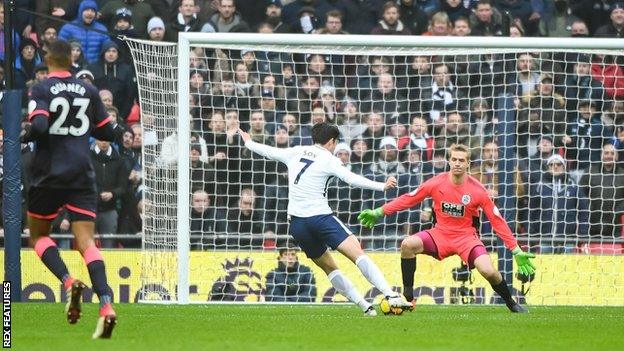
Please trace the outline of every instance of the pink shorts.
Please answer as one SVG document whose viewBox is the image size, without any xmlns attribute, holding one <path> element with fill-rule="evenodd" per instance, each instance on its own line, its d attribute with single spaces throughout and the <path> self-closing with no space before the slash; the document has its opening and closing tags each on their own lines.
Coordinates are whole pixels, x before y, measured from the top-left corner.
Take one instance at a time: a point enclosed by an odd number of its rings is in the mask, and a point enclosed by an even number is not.
<svg viewBox="0 0 624 351">
<path fill-rule="evenodd" d="M 449 235 L 434 228 L 429 230 L 419 232 L 412 235 L 417 235 L 423 242 L 424 249 L 423 253 L 427 254 L 439 260 L 457 254 L 467 264 L 469 268 L 474 268 L 474 260 L 478 257 L 487 253 L 484 245 L 478 237 L 469 235 L 455 236 Z"/>
</svg>

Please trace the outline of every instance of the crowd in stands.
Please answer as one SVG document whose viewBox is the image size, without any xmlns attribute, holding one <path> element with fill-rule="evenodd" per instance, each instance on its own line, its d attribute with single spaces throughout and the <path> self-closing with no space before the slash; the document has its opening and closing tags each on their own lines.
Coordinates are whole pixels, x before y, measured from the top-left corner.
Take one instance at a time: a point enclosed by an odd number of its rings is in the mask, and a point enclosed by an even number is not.
<svg viewBox="0 0 624 351">
<path fill-rule="evenodd" d="M 400 237 L 432 225 L 431 203 L 387 218 L 371 232 L 356 225 L 357 213 L 415 189 L 424 180 L 446 170 L 445 149 L 455 142 L 470 146 L 473 163 L 471 174 L 482 182 L 497 203 L 512 197 L 515 212 L 514 230 L 521 237 L 541 237 L 541 252 L 575 252 L 580 237 L 620 238 L 624 233 L 624 88 L 624 56 L 551 52 L 499 54 L 387 56 L 323 54 L 290 54 L 249 49 L 231 50 L 195 48 L 190 52 L 191 70 L 190 81 L 193 142 L 191 146 L 191 239 L 193 248 L 235 247 L 274 248 L 279 236 L 287 234 L 287 174 L 284 165 L 263 159 L 243 147 L 236 132 L 239 127 L 247 130 L 255 141 L 279 147 L 311 144 L 310 127 L 321 120 L 337 124 L 342 136 L 335 153 L 351 171 L 378 181 L 392 175 L 398 178 L 399 188 L 385 193 L 350 188 L 339 180 L 328 185 L 327 196 L 338 217 L 364 237 L 363 244 L 371 249 L 395 249 Z M 72 43 L 73 74 L 97 87 L 108 112 L 115 117 L 115 142 L 93 141 L 92 156 L 100 195 L 96 225 L 103 247 L 140 247 L 140 242 L 107 238 L 105 234 L 140 233 L 143 208 L 143 132 L 134 65 L 129 48 L 120 37 L 176 42 L 180 32 L 242 32 L 344 35 L 351 34 L 452 36 L 552 36 L 620 38 L 624 35 L 624 3 L 606 0 L 401 0 L 385 2 L 381 0 L 101 0 L 21 0 L 15 5 L 61 19 L 57 21 L 18 11 L 14 19 L 15 83 L 24 90 L 24 110 L 26 115 L 28 88 L 48 75 L 43 59 L 47 43 L 58 38 Z M 514 120 L 514 176 L 503 173 L 502 121 Z M 28 164 L 34 145 L 23 144 L 24 189 L 28 189 Z M 69 233 L 69 223 L 62 212 L 54 223 L 54 233 Z M 486 220 L 478 224 L 482 233 L 492 232 Z M 161 140 L 164 164 L 167 140 Z M 0 45 L 0 59 L 5 59 L 4 45 Z M 0 21 L 4 21 L 4 9 L 0 3 Z M 553 239 L 568 238 L 565 244 Z"/>
</svg>

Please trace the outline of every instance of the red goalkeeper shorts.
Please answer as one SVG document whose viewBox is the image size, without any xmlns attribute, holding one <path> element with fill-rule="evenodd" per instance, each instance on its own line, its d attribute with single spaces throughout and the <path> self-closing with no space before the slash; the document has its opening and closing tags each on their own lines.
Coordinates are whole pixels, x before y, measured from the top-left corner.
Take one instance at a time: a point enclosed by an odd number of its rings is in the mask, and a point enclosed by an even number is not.
<svg viewBox="0 0 624 351">
<path fill-rule="evenodd" d="M 419 232 L 415 234 L 423 241 L 424 253 L 440 260 L 453 255 L 459 255 L 463 262 L 467 264 L 469 268 L 473 268 L 475 259 L 480 256 L 487 253 L 484 245 L 476 235 L 459 235 L 446 233 L 436 228 Z"/>
</svg>

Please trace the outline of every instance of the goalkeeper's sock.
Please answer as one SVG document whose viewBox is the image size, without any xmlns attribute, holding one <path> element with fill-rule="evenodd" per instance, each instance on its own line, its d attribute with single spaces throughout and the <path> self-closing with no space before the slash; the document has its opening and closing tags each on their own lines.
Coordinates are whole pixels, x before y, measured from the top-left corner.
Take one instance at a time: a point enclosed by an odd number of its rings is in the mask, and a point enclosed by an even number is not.
<svg viewBox="0 0 624 351">
<path fill-rule="evenodd" d="M 504 300 L 507 306 L 516 304 L 516 302 L 512 299 L 510 291 L 504 278 L 503 278 L 500 283 L 496 284 L 497 285 L 491 284 L 491 285 L 495 292 L 497 292 Z"/>
<path fill-rule="evenodd" d="M 365 312 L 371 305 L 360 294 L 353 285 L 348 278 L 344 276 L 340 270 L 334 270 L 328 274 L 328 278 L 333 286 L 337 291 L 348 299 L 352 302 L 356 304 Z"/>
<path fill-rule="evenodd" d="M 360 255 L 356 260 L 356 265 L 368 281 L 374 286 L 378 289 L 386 296 L 391 296 L 395 293 L 390 287 L 382 273 L 374 262 L 366 255 Z"/>
<path fill-rule="evenodd" d="M 60 256 L 59 251 L 55 243 L 50 237 L 46 236 L 39 238 L 35 244 L 34 249 L 37 254 L 45 265 L 59 280 L 63 282 L 65 287 L 67 288 L 67 281 L 71 287 L 72 279 L 65 264 Z"/>
<path fill-rule="evenodd" d="M 413 300 L 413 294 L 414 276 L 416 268 L 416 257 L 412 258 L 401 258 L 401 267 L 403 287 L 403 294 L 408 302 Z"/>
<path fill-rule="evenodd" d="M 104 262 L 100 252 L 95 246 L 90 246 L 82 253 L 91 279 L 93 290 L 97 295 L 100 301 L 100 308 L 102 308 L 106 305 L 112 303 L 112 291 L 107 282 Z"/>
</svg>

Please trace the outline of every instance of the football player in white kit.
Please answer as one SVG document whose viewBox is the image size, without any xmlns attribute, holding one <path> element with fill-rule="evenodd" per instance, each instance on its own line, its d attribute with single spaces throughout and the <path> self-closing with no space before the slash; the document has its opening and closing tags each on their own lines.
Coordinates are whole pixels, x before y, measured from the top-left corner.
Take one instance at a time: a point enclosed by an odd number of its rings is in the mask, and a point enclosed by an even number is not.
<svg viewBox="0 0 624 351">
<path fill-rule="evenodd" d="M 288 213 L 290 220 L 289 232 L 309 258 L 325 272 L 333 287 L 339 292 L 362 309 L 367 316 L 375 316 L 376 312 L 373 306 L 363 298 L 347 277 L 340 272 L 327 247 L 336 250 L 352 261 L 371 284 L 382 292 L 392 307 L 410 310 L 413 306 L 400 295 L 392 290 L 378 267 L 363 251 L 359 242 L 353 233 L 333 214 L 326 197 L 327 187 L 331 178 L 336 177 L 353 186 L 379 191 L 384 191 L 397 186 L 395 177 L 389 177 L 385 183 L 375 182 L 348 171 L 333 153 L 339 138 L 339 131 L 336 126 L 325 123 L 318 123 L 312 127 L 312 138 L 315 145 L 286 148 L 277 148 L 254 142 L 247 133 L 239 129 L 239 133 L 247 148 L 265 157 L 282 162 L 288 166 L 289 192 Z"/>
</svg>

